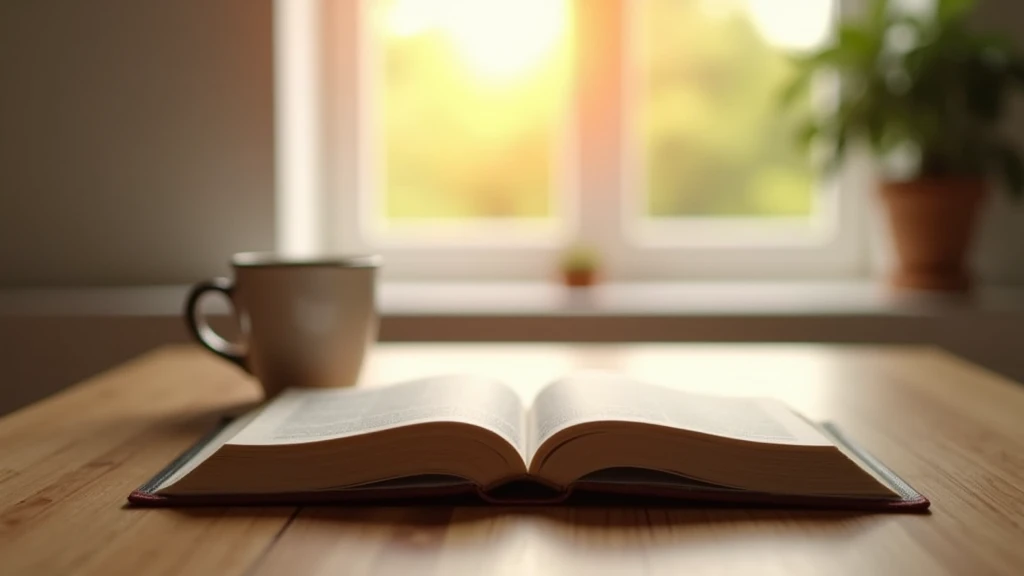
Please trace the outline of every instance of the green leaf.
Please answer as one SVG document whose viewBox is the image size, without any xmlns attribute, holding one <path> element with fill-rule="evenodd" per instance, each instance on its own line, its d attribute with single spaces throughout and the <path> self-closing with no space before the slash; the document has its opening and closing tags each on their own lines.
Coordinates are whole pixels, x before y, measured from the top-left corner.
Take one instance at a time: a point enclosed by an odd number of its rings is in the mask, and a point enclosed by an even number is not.
<svg viewBox="0 0 1024 576">
<path fill-rule="evenodd" d="M 938 0 L 937 9 L 938 20 L 943 23 L 949 23 L 967 17 L 976 5 L 976 0 Z"/>
<path fill-rule="evenodd" d="M 868 22 L 869 22 L 873 30 L 880 30 L 885 27 L 889 13 L 889 0 L 873 0 L 870 10 Z"/>
<path fill-rule="evenodd" d="M 1003 178 L 1011 195 L 1014 199 L 1019 201 L 1024 194 L 1024 162 L 1021 158 L 1016 149 L 1010 146 L 1003 146 L 1000 152 L 1000 161 L 1002 165 Z"/>
<path fill-rule="evenodd" d="M 805 56 L 796 57 L 792 59 L 793 63 L 804 72 L 823 69 L 837 69 L 848 63 L 849 59 L 848 53 L 840 46 L 836 45 L 826 47 L 819 51 Z"/>
<path fill-rule="evenodd" d="M 862 62 L 872 57 L 875 53 L 881 40 L 877 35 L 871 33 L 871 31 L 852 24 L 844 24 L 839 27 L 839 46 L 845 64 L 857 61 Z"/>
<path fill-rule="evenodd" d="M 779 105 L 784 109 L 792 108 L 799 98 L 808 94 L 814 74 L 812 69 L 805 69 L 798 72 L 789 84 L 780 92 L 779 99 Z"/>
<path fill-rule="evenodd" d="M 883 114 L 876 111 L 870 111 L 874 113 L 868 114 L 865 121 L 869 142 L 874 150 L 881 155 L 887 152 L 886 147 L 888 142 L 887 135 L 889 128 L 889 119 Z"/>
<path fill-rule="evenodd" d="M 822 129 L 820 125 L 814 120 L 807 121 L 797 129 L 796 136 L 797 141 L 804 150 L 809 150 L 812 145 L 821 133 Z"/>
</svg>

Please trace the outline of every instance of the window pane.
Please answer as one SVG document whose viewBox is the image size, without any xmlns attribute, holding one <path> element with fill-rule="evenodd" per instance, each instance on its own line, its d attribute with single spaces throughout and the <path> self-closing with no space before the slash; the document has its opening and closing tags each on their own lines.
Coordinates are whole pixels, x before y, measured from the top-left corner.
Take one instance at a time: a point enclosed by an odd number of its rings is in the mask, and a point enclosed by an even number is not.
<svg viewBox="0 0 1024 576">
<path fill-rule="evenodd" d="M 375 0 L 373 7 L 376 55 L 378 123 L 374 127 L 379 157 L 375 202 L 389 224 L 441 220 L 548 218 L 557 215 L 556 176 L 567 99 L 571 18 L 569 2 L 561 0 Z"/>
<path fill-rule="evenodd" d="M 645 184 L 644 215 L 658 219 L 681 217 L 807 217 L 813 212 L 817 177 L 807 156 L 793 146 L 796 114 L 778 114 L 778 92 L 793 72 L 787 53 L 816 46 L 828 36 L 832 19 L 832 0 L 787 0 L 784 10 L 778 0 L 644 0 L 638 4 L 639 25 L 634 39 L 640 82 L 635 129 L 643 146 L 640 166 Z M 810 108 L 810 97 L 800 105 Z"/>
</svg>

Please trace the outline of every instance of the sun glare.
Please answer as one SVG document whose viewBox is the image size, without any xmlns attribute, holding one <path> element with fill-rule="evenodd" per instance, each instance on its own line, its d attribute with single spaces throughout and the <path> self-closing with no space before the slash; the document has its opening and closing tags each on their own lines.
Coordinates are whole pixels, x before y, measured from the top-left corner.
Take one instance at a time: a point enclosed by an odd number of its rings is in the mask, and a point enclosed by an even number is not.
<svg viewBox="0 0 1024 576">
<path fill-rule="evenodd" d="M 448 37 L 459 57 L 474 75 L 495 80 L 510 80 L 527 73 L 545 61 L 555 50 L 567 32 L 569 16 L 566 0 L 393 0 L 387 9 L 385 20 L 388 34 L 399 37 L 406 37 L 429 32 L 439 32 Z"/>
<path fill-rule="evenodd" d="M 832 21 L 833 0 L 788 0 L 784 3 L 777 0 L 747 0 L 747 6 L 756 27 L 763 37 L 774 46 L 797 50 L 811 49 L 819 46 L 827 40 Z"/>
</svg>

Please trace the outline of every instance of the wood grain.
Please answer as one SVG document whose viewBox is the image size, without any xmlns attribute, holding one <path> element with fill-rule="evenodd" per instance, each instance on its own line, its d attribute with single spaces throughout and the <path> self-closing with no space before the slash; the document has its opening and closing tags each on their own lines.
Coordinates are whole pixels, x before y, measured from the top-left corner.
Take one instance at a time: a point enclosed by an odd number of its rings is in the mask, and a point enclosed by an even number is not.
<svg viewBox="0 0 1024 576">
<path fill-rule="evenodd" d="M 562 508 L 537 509 L 449 508 L 304 508 L 161 510 L 124 509 L 124 497 L 207 430 L 221 413 L 257 401 L 257 387 L 237 370 L 189 346 L 163 349 L 0 420 L 0 574 L 216 573 L 221 574 L 455 574 L 748 573 L 821 574 L 1024 574 L 1024 388 L 937 350 L 920 347 L 711 345 L 409 345 L 379 346 L 365 371 L 364 386 L 436 373 L 467 371 L 500 375 L 529 397 L 548 380 L 576 368 L 616 369 L 664 385 L 729 395 L 766 395 L 781 398 L 812 418 L 832 420 L 934 501 L 930 516 L 728 509 Z"/>
<path fill-rule="evenodd" d="M 155 353 L 0 420 L 0 483 L 0 574 L 141 573 L 230 573 L 250 563 L 261 554 L 291 516 L 293 509 L 244 510 L 212 509 L 194 513 L 124 510 L 124 496 L 192 443 L 215 423 L 221 413 L 259 400 L 255 388 L 231 368 L 212 359 L 186 353 L 196 361 L 185 361 L 181 350 Z"/>
</svg>

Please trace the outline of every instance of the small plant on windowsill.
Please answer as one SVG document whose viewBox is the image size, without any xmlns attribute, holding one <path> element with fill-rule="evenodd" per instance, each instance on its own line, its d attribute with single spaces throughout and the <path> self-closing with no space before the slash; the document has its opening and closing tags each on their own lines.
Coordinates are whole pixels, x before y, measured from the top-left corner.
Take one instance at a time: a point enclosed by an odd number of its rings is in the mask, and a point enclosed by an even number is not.
<svg viewBox="0 0 1024 576">
<path fill-rule="evenodd" d="M 580 288 L 592 286 L 597 283 L 600 264 L 600 259 L 596 250 L 587 246 L 577 244 L 567 249 L 563 254 L 561 260 L 561 268 L 562 280 L 565 285 L 572 288 Z"/>
<path fill-rule="evenodd" d="M 833 41 L 815 53 L 795 58 L 801 73 L 782 96 L 785 107 L 799 100 L 818 73 L 825 72 L 839 77 L 838 100 L 835 111 L 808 120 L 800 139 L 828 152 L 828 166 L 835 169 L 857 145 L 866 145 L 887 171 L 880 186 L 899 263 L 891 281 L 898 288 L 956 291 L 968 290 L 971 280 L 965 263 L 979 209 L 991 184 L 1000 179 L 1014 199 L 1024 191 L 1024 166 L 1015 146 L 1000 132 L 1012 94 L 1024 87 L 1024 61 L 1007 39 L 976 31 L 970 19 L 977 0 L 937 0 L 930 9 L 912 12 L 896 10 L 897 2 L 874 0 L 864 18 L 841 26 Z M 893 173 L 894 158 L 904 157 L 902 174 Z"/>
</svg>

